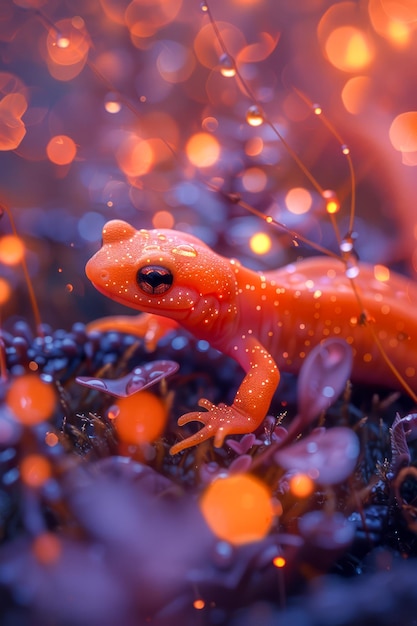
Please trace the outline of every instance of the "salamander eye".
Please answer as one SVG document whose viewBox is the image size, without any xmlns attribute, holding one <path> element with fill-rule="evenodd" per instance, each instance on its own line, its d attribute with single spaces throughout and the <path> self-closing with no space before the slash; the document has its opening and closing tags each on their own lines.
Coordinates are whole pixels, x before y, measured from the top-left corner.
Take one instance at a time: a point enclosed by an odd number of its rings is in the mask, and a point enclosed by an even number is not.
<svg viewBox="0 0 417 626">
<path fill-rule="evenodd" d="M 156 265 L 148 265 L 150 266 L 145 266 L 139 269 L 136 277 L 138 285 L 143 292 L 149 294 L 162 294 L 168 291 L 172 285 L 173 281 L 173 275 L 171 271 L 164 267 Z"/>
</svg>

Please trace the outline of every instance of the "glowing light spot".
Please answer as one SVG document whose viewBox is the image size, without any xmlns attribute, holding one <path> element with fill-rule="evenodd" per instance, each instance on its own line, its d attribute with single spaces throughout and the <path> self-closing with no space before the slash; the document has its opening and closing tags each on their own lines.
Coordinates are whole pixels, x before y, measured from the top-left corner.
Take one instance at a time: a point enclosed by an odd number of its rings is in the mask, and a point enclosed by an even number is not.
<svg viewBox="0 0 417 626">
<path fill-rule="evenodd" d="M 343 103 L 347 111 L 352 114 L 356 115 L 362 112 L 367 102 L 371 88 L 371 78 L 364 76 L 356 76 L 349 79 L 344 86 L 341 94 Z"/>
<path fill-rule="evenodd" d="M 0 261 L 6 265 L 12 266 L 20 263 L 23 259 L 25 251 L 24 245 L 22 241 L 18 236 L 14 235 L 4 235 L 0 240 Z"/>
<path fill-rule="evenodd" d="M 41 563 L 47 565 L 57 561 L 61 554 L 62 548 L 61 543 L 57 536 L 49 532 L 45 532 L 38 535 L 34 540 L 32 544 L 32 551 L 36 559 Z"/>
<path fill-rule="evenodd" d="M 340 208 L 340 204 L 335 192 L 332 190 L 324 190 L 322 196 L 326 202 L 326 211 L 330 214 L 334 214 L 338 212 Z"/>
<path fill-rule="evenodd" d="M 69 137 L 65 135 L 58 135 L 51 138 L 47 145 L 46 150 L 47 155 L 50 161 L 58 165 L 68 165 L 73 161 L 76 155 L 77 149 L 75 142 Z"/>
<path fill-rule="evenodd" d="M 313 104 L 313 106 L 312 106 L 314 114 L 319 115 L 323 114 L 322 113 L 322 107 L 318 104 Z"/>
<path fill-rule="evenodd" d="M 51 385 L 44 382 L 37 376 L 33 374 L 27 374 L 13 380 L 6 395 L 6 403 L 15 416 L 22 424 L 30 426 L 44 421 L 50 417 L 55 409 L 56 399 L 55 393 Z"/>
<path fill-rule="evenodd" d="M 188 141 L 185 148 L 187 156 L 191 163 L 197 167 L 203 168 L 212 166 L 218 159 L 220 155 L 220 145 L 216 138 L 210 134 L 205 132 L 201 132 L 193 135 Z"/>
<path fill-rule="evenodd" d="M 410 38 L 413 27 L 412 22 L 417 19 L 416 5 L 415 0 L 397 0 L 396 2 L 383 0 L 369 0 L 368 10 L 371 22 L 373 27 L 378 34 L 389 40 L 391 44 L 399 48 L 403 48 L 410 42 Z"/>
<path fill-rule="evenodd" d="M 154 152 L 150 142 L 142 139 L 134 133 L 130 133 L 121 143 L 119 147 L 116 151 L 116 158 L 119 166 L 126 175 L 130 177 L 136 177 L 144 175 L 149 172 L 154 162 Z"/>
<path fill-rule="evenodd" d="M 253 193 L 257 193 L 264 190 L 267 184 L 267 176 L 264 171 L 257 167 L 253 167 L 247 169 L 242 176 L 242 184 L 246 191 Z"/>
<path fill-rule="evenodd" d="M 10 299 L 12 291 L 9 282 L 5 279 L 1 277 L 0 278 L 0 305 L 4 304 Z"/>
<path fill-rule="evenodd" d="M 51 476 L 51 469 L 49 461 L 43 456 L 36 454 L 25 456 L 20 465 L 20 473 L 23 482 L 30 487 L 35 488 L 41 487 Z"/>
<path fill-rule="evenodd" d="M 249 125 L 255 127 L 262 125 L 264 122 L 264 115 L 260 108 L 256 105 L 252 105 L 248 110 L 246 116 L 246 120 Z"/>
<path fill-rule="evenodd" d="M 121 441 L 128 444 L 138 445 L 143 443 L 152 442 L 158 438 L 164 430 L 167 418 L 167 409 L 163 402 L 155 395 L 147 391 L 141 391 L 133 395 L 125 398 L 118 399 L 116 403 L 118 413 L 115 423 L 116 430 Z"/>
<path fill-rule="evenodd" d="M 283 568 L 286 564 L 286 560 L 285 558 L 281 556 L 278 556 L 273 559 L 273 565 L 278 568 Z"/>
<path fill-rule="evenodd" d="M 372 354 L 368 353 L 365 353 L 363 356 L 363 361 L 367 363 L 372 361 Z"/>
<path fill-rule="evenodd" d="M 409 111 L 398 115 L 393 121 L 389 130 L 389 137 L 392 144 L 395 149 L 401 152 L 405 152 L 405 153 L 417 151 L 417 111 Z"/>
<path fill-rule="evenodd" d="M 295 187 L 288 191 L 285 197 L 285 203 L 287 208 L 292 214 L 299 215 L 306 213 L 309 211 L 312 205 L 312 198 L 311 194 L 307 189 L 300 187 Z"/>
<path fill-rule="evenodd" d="M 71 283 L 67 283 L 65 287 L 66 291 L 69 293 L 71 293 L 74 289 L 73 285 Z"/>
<path fill-rule="evenodd" d="M 291 492 L 295 497 L 300 498 L 305 498 L 309 496 L 313 493 L 314 489 L 314 482 L 307 474 L 299 473 L 290 478 L 289 485 Z"/>
<path fill-rule="evenodd" d="M 204 608 L 205 607 L 205 603 L 204 600 L 200 599 L 196 599 L 193 603 L 193 607 L 198 610 L 200 610 Z"/>
<path fill-rule="evenodd" d="M 257 156 L 262 153 L 262 152 L 264 145 L 262 138 L 258 137 L 252 137 L 246 144 L 245 149 L 245 153 L 249 156 Z"/>
<path fill-rule="evenodd" d="M 53 77 L 59 80 L 70 80 L 79 74 L 86 63 L 90 44 L 88 35 L 85 29 L 85 24 L 83 19 L 64 19 L 56 22 L 54 26 L 50 28 L 46 42 L 47 56 L 47 63 L 49 71 Z"/>
<path fill-rule="evenodd" d="M 49 447 L 53 447 L 57 445 L 59 441 L 58 437 L 55 433 L 51 432 L 48 432 L 45 436 L 45 442 Z"/>
<path fill-rule="evenodd" d="M 377 280 L 381 282 L 385 282 L 389 280 L 390 278 L 390 271 L 388 267 L 381 265 L 375 265 L 374 268 L 374 275 L 376 279 Z"/>
<path fill-rule="evenodd" d="M 249 245 L 252 251 L 256 254 L 262 255 L 266 254 L 270 251 L 272 244 L 271 238 L 268 234 L 261 232 L 256 233 L 250 238 Z"/>
<path fill-rule="evenodd" d="M 154 215 L 152 219 L 152 223 L 155 229 L 160 229 L 158 228 L 167 229 L 172 229 L 174 225 L 174 220 L 173 216 L 169 211 L 161 210 L 162 211 L 157 211 Z"/>
<path fill-rule="evenodd" d="M 244 474 L 238 474 L 223 478 L 219 478 L 209 485 L 201 499 L 200 506 L 202 513 L 208 525 L 216 536 L 233 544 L 238 545 L 262 539 L 268 532 L 271 526 L 274 514 L 269 491 L 264 484 L 254 477 Z"/>
<path fill-rule="evenodd" d="M 363 69 L 369 65 L 373 58 L 373 49 L 369 37 L 362 31 L 352 26 L 341 26 L 333 30 L 328 37 L 325 46 L 325 51 L 330 62 L 336 67 L 341 70 L 349 72 L 355 72 Z"/>
</svg>

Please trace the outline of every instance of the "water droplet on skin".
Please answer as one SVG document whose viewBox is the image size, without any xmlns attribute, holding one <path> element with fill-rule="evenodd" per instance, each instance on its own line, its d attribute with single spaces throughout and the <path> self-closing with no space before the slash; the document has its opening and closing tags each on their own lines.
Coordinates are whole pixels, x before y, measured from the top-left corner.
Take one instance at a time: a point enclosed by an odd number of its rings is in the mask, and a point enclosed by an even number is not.
<svg viewBox="0 0 417 626">
<path fill-rule="evenodd" d="M 226 53 L 221 56 L 219 60 L 220 64 L 220 73 L 225 77 L 232 77 L 236 75 L 236 69 L 235 64 L 233 58 L 228 54 Z"/>
<path fill-rule="evenodd" d="M 172 249 L 172 253 L 175 254 L 188 257 L 197 257 L 197 252 L 194 247 L 188 244 L 183 244 L 176 246 Z"/>
<path fill-rule="evenodd" d="M 248 110 L 246 116 L 246 120 L 248 124 L 254 127 L 261 126 L 264 122 L 264 117 L 263 113 L 260 108 L 256 105 L 252 105 Z"/>
</svg>

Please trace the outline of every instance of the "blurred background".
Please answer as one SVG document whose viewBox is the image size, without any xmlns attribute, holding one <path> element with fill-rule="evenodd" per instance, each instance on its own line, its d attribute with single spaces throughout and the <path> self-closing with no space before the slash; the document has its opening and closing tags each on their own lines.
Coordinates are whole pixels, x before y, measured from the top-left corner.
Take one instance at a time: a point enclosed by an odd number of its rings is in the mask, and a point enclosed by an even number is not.
<svg viewBox="0 0 417 626">
<path fill-rule="evenodd" d="M 342 205 L 337 218 L 342 237 L 348 229 L 351 177 L 342 146 L 348 145 L 355 170 L 357 251 L 360 259 L 392 267 L 416 279 L 417 271 L 417 118 L 415 71 L 417 48 L 417 5 L 415 0 L 368 0 L 349 2 L 318 0 L 229 0 L 199 4 L 199 0 L 16 0 L 0 4 L 0 203 L 10 208 L 19 237 L 13 238 L 9 217 L 5 212 L 0 222 L 0 287 L 1 323 L 6 329 L 20 316 L 33 321 L 20 260 L 24 252 L 43 322 L 68 329 L 72 323 L 123 310 L 94 291 L 83 273 L 86 260 L 99 248 L 103 224 L 109 219 L 122 218 L 139 228 L 174 228 L 195 233 L 222 254 L 237 257 L 255 269 L 271 268 L 315 252 L 305 246 L 293 247 L 291 238 L 263 222 L 226 197 L 235 193 L 246 202 L 328 249 L 337 250 L 337 240 L 320 195 L 267 124 L 251 125 L 245 119 L 252 102 L 236 76 L 235 66 L 268 117 L 322 187 L 336 192 Z M 319 105 L 342 139 L 337 141 L 313 111 Z"/>
</svg>

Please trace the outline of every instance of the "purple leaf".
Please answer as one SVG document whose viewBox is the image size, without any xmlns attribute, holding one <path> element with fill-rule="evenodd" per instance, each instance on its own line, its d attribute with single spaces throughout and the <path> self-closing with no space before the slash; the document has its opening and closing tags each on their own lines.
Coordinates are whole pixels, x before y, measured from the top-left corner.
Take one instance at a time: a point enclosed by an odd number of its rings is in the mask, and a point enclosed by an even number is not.
<svg viewBox="0 0 417 626">
<path fill-rule="evenodd" d="M 407 441 L 412 441 L 417 438 L 417 414 L 410 414 L 403 418 L 397 413 L 391 429 L 391 450 L 392 454 L 391 469 L 396 475 L 400 468 L 409 465 L 411 458 Z"/>
<path fill-rule="evenodd" d="M 342 427 L 336 427 L 329 430 L 317 429 L 308 437 L 276 452 L 274 457 L 277 463 L 285 469 L 305 473 L 320 484 L 325 485 L 338 484 L 347 478 L 354 470 L 359 453 L 359 442 L 357 437 L 350 429 Z"/>
<path fill-rule="evenodd" d="M 314 348 L 306 358 L 300 371 L 298 382 L 298 408 L 301 421 L 304 425 L 310 422 L 333 403 L 343 390 L 351 372 L 353 355 L 351 347 L 343 340 L 338 338 L 329 338 Z"/>
<path fill-rule="evenodd" d="M 251 456 L 246 454 L 243 454 L 237 458 L 230 464 L 229 469 L 230 474 L 236 474 L 248 472 L 250 468 L 253 460 Z"/>
<path fill-rule="evenodd" d="M 144 365 L 135 367 L 130 373 L 118 379 L 108 379 L 93 377 L 77 377 L 76 382 L 92 389 L 102 391 L 110 395 L 118 397 L 128 397 L 157 383 L 168 376 L 176 372 L 179 368 L 179 364 L 173 361 L 163 360 L 153 361 Z"/>
<path fill-rule="evenodd" d="M 256 438 L 253 433 L 243 435 L 239 441 L 232 439 L 227 439 L 226 443 L 235 453 L 240 455 L 242 454 L 246 454 L 249 449 L 257 442 Z"/>
<path fill-rule="evenodd" d="M 327 513 L 323 511 L 311 511 L 300 518 L 298 523 L 301 536 L 309 543 L 317 547 L 328 550 L 337 550 L 344 549 L 350 545 L 353 540 L 355 531 L 355 525 L 347 520 L 341 513 Z"/>
</svg>

